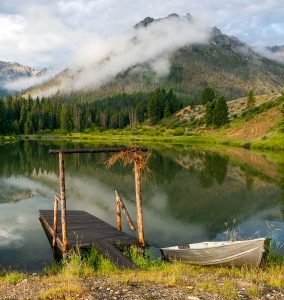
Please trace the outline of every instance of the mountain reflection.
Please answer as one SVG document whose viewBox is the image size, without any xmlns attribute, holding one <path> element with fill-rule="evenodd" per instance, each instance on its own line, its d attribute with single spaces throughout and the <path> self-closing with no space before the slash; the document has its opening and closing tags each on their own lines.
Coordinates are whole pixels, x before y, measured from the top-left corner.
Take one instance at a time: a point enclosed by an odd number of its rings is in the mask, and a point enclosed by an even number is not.
<svg viewBox="0 0 284 300">
<path fill-rule="evenodd" d="M 280 230 L 284 231 L 284 195 L 283 188 L 284 168 L 281 160 L 271 159 L 267 156 L 239 149 L 221 148 L 217 150 L 212 149 L 188 147 L 179 149 L 159 148 L 152 149 L 153 154 L 149 164 L 151 175 L 143 182 L 143 204 L 145 223 L 145 235 L 148 242 L 158 247 L 183 243 L 223 238 L 223 232 L 227 229 L 224 223 L 231 223 L 235 220 L 234 226 L 241 227 L 241 236 L 247 236 L 262 229 L 261 234 L 265 235 L 264 227 L 267 222 L 275 222 Z M 34 270 L 51 261 L 48 243 L 38 220 L 38 209 L 52 209 L 52 197 L 58 190 L 57 174 L 58 170 L 58 156 L 48 154 L 49 148 L 72 148 L 74 144 L 25 141 L 0 147 L 0 216 L 0 257 L 5 257 L 5 261 L 0 259 L 0 264 L 6 267 L 10 265 L 20 268 L 29 266 Z M 65 156 L 67 199 L 67 208 L 85 210 L 96 215 L 111 224 L 115 225 L 114 188 L 120 192 L 131 215 L 135 219 L 135 201 L 134 180 L 131 168 L 126 168 L 119 164 L 110 169 L 106 169 L 105 162 L 109 155 L 105 154 L 74 154 Z M 31 225 L 33 234 L 32 242 L 36 243 L 37 251 L 36 261 L 25 254 L 30 247 Z M 122 229 L 130 233 L 124 221 Z M 76 145 L 77 148 L 85 145 Z"/>
</svg>

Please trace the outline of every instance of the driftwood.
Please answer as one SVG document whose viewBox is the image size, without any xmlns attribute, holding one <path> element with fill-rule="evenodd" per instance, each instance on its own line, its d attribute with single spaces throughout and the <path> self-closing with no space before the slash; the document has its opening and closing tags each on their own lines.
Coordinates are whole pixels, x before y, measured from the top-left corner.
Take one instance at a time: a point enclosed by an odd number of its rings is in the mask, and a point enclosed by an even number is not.
<svg viewBox="0 0 284 300">
<path fill-rule="evenodd" d="M 126 219 L 131 230 L 133 231 L 137 230 L 136 229 L 130 216 L 127 210 L 121 197 L 117 191 L 115 190 L 116 201 L 117 215 L 117 226 L 119 231 L 121 231 L 121 210 L 123 211 L 126 217 Z"/>
</svg>

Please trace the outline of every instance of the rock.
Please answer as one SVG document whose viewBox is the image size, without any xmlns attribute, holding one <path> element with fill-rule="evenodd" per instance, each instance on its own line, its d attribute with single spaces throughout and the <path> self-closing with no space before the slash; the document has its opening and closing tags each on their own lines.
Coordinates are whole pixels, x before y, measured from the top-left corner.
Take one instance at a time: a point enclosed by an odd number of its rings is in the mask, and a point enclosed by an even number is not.
<svg viewBox="0 0 284 300">
<path fill-rule="evenodd" d="M 191 300 L 200 300 L 200 298 L 193 296 L 188 296 L 188 298 L 186 299 Z"/>
<path fill-rule="evenodd" d="M 24 284 L 28 282 L 28 280 L 27 279 L 23 279 L 20 283 L 20 284 Z"/>
</svg>

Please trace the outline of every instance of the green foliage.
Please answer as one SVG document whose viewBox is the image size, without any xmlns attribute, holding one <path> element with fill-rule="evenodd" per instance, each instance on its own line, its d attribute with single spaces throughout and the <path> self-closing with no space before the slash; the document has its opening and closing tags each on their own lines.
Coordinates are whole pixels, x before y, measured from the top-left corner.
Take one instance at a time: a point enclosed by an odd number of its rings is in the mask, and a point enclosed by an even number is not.
<svg viewBox="0 0 284 300">
<path fill-rule="evenodd" d="M 201 94 L 201 98 L 202 104 L 207 104 L 208 102 L 212 102 L 215 98 L 215 91 L 214 89 L 210 87 L 206 87 L 202 92 Z"/>
<path fill-rule="evenodd" d="M 149 95 L 148 106 L 148 115 L 150 122 L 151 125 L 155 125 L 160 120 L 168 117 L 175 113 L 176 111 L 182 107 L 182 103 L 177 99 L 172 89 L 167 93 L 164 89 L 156 89 L 155 91 L 150 93 Z"/>
<path fill-rule="evenodd" d="M 226 101 L 224 97 L 221 97 L 216 100 L 207 103 L 206 108 L 205 117 L 206 125 L 212 125 L 216 127 L 220 127 L 228 123 L 229 123 L 229 118 L 228 107 Z"/>
<path fill-rule="evenodd" d="M 61 127 L 64 131 L 65 130 L 68 132 L 72 131 L 74 129 L 74 125 L 73 120 L 71 109 L 65 104 L 65 106 L 64 104 L 61 111 L 60 120 Z"/>
<path fill-rule="evenodd" d="M 70 95 L 58 94 L 50 98 L 37 99 L 8 96 L 5 100 L 0 98 L 0 135 L 24 134 L 44 133 L 48 130 L 55 132 L 60 129 L 65 132 L 83 132 L 87 129 L 96 127 L 103 129 L 120 129 L 128 127 L 135 127 L 139 124 L 149 120 L 151 124 L 155 124 L 161 120 L 174 114 L 174 113 L 183 106 L 171 89 L 167 92 L 163 89 L 158 89 L 148 94 L 141 93 L 129 95 L 125 94 L 117 95 L 99 100 L 95 101 L 85 102 L 80 93 L 75 93 Z"/>
<path fill-rule="evenodd" d="M 247 97 L 247 108 L 251 108 L 255 106 L 255 98 L 253 90 L 250 90 Z"/>
<path fill-rule="evenodd" d="M 94 247 L 87 252 L 85 260 L 87 265 L 91 267 L 94 271 L 105 272 L 111 272 L 116 270 L 117 269 L 115 265 L 113 264 L 108 260 L 104 258 L 98 250 Z"/>
<path fill-rule="evenodd" d="M 131 259 L 134 263 L 136 265 L 140 268 L 146 270 L 148 270 L 154 268 L 159 268 L 161 267 L 166 263 L 160 259 L 154 259 L 151 257 L 151 253 L 147 250 L 142 249 L 135 246 L 126 246 L 122 248 L 124 255 L 125 255 Z M 118 247 L 120 248 L 119 244 Z"/>
<path fill-rule="evenodd" d="M 104 273 L 112 272 L 117 270 L 116 266 L 108 260 L 102 256 L 100 252 L 94 247 L 83 252 L 78 251 L 74 251 L 69 257 L 59 262 L 53 264 L 47 267 L 43 270 L 43 274 L 47 275 L 66 274 L 74 276 L 83 276 L 87 274 L 91 271 L 97 272 Z"/>
<path fill-rule="evenodd" d="M 184 128 L 177 128 L 173 131 L 173 135 L 176 136 L 180 136 L 184 135 L 185 131 Z"/>
<path fill-rule="evenodd" d="M 214 110 L 216 103 L 215 101 L 211 102 L 208 102 L 206 105 L 205 117 L 205 121 L 207 126 L 212 125 L 213 123 Z"/>
<path fill-rule="evenodd" d="M 0 99 L 0 135 L 5 133 L 5 110 L 4 101 L 1 97 Z"/>
<path fill-rule="evenodd" d="M 269 102 L 265 102 L 258 106 L 253 107 L 244 111 L 241 115 L 241 117 L 245 119 L 245 120 L 249 120 L 250 119 L 254 116 L 268 110 L 276 105 L 277 105 L 277 101 L 267 101 Z"/>
<path fill-rule="evenodd" d="M 16 284 L 20 282 L 23 278 L 23 274 L 22 273 L 14 272 L 9 272 L 5 273 L 5 271 L 2 275 L 1 273 L 1 277 L 3 277 L 5 281 L 9 283 Z"/>
<path fill-rule="evenodd" d="M 224 97 L 220 97 L 216 102 L 216 104 L 214 108 L 213 117 L 213 123 L 216 127 L 220 127 L 228 123 L 229 123 L 228 112 L 228 107 L 226 101 Z"/>
</svg>

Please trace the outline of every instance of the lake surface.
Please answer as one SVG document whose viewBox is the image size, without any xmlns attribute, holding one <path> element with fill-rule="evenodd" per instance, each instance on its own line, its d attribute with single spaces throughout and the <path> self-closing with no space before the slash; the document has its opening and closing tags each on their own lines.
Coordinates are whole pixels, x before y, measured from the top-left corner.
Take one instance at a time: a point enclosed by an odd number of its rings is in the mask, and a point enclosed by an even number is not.
<svg viewBox="0 0 284 300">
<path fill-rule="evenodd" d="M 152 149 L 153 154 L 149 164 L 152 174 L 143 182 L 143 206 L 146 240 L 153 248 L 211 240 L 227 239 L 230 235 L 236 235 L 241 238 L 272 236 L 276 251 L 284 252 L 281 246 L 284 242 L 284 153 L 271 153 L 259 154 L 242 149 L 222 148 L 215 149 L 211 148 L 180 147 L 173 149 L 167 147 Z M 75 146 L 71 144 L 55 144 L 48 142 L 23 141 L 18 143 L 0 146 L 0 267 L 35 272 L 52 263 L 52 252 L 46 236 L 38 219 L 38 210 L 43 209 L 53 209 L 53 195 L 59 191 L 58 182 L 58 156 L 47 154 L 50 148 L 70 148 Z M 119 164 L 110 169 L 106 169 L 105 162 L 109 155 L 103 154 L 73 154 L 66 156 L 65 164 L 66 172 L 67 208 L 84 210 L 99 217 L 112 225 L 116 224 L 114 188 L 120 192 L 130 213 L 134 220 L 136 215 L 134 183 L 134 177 L 130 168 L 126 168 Z M 129 231 L 123 215 L 123 230 L 135 236 L 136 234 Z M 76 145 L 77 148 L 84 145 Z"/>
</svg>

